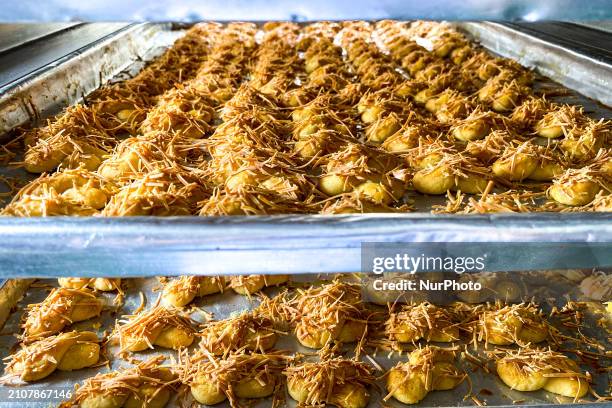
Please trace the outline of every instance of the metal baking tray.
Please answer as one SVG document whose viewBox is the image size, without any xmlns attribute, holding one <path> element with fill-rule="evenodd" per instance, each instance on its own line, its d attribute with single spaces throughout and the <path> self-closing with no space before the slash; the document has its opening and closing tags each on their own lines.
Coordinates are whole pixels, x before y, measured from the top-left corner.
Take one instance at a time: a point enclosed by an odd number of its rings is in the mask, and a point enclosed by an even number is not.
<svg viewBox="0 0 612 408">
<path fill-rule="evenodd" d="M 35 277 L 71 274 L 83 265 L 86 273 L 107 276 L 123 273 L 128 268 L 137 275 L 166 274 L 170 268 L 176 268 L 172 273 L 215 273 L 221 270 L 227 273 L 342 272 L 359 269 L 360 242 L 536 242 L 555 241 L 612 242 L 612 224 L 608 213 L 549 213 L 470 215 L 433 215 L 427 210 L 441 198 L 432 197 L 424 203 L 417 203 L 417 212 L 402 214 L 384 214 L 221 217 L 167 217 L 103 218 L 99 217 L 5 218 L 0 218 L 0 235 L 7 238 L 0 243 L 0 267 L 5 276 Z M 166 47 L 180 34 L 167 24 L 144 23 L 131 26 L 113 37 L 45 70 L 4 93 L 0 98 L 0 128 L 5 130 L 56 110 L 58 106 L 73 103 L 100 84 L 97 72 L 101 70 L 103 79 L 111 77 L 121 70 L 135 71 L 141 67 L 141 63 L 131 64 L 149 51 Z M 536 56 L 543 52 L 538 39 L 492 23 L 457 23 L 459 28 L 467 31 L 495 53 L 511 56 L 521 56 L 521 61 L 560 82 L 585 85 L 579 90 L 608 99 L 612 87 L 599 84 L 595 87 L 592 75 L 600 81 L 610 81 L 612 68 L 588 58 L 578 58 L 568 50 L 558 47 L 546 66 Z M 611 117 L 612 110 L 595 101 L 572 92 L 565 100 L 581 104 L 596 117 Z M 0 175 L 25 180 L 34 178 L 23 170 L 0 165 Z M 554 64 L 560 68 L 570 63 L 582 69 L 558 70 L 546 68 Z M 69 89 L 80 91 L 65 93 L 68 78 L 72 85 Z"/>
<path fill-rule="evenodd" d="M 475 369 L 461 358 L 459 364 L 469 375 L 473 384 L 473 392 L 482 403 L 496 407 L 509 406 L 520 401 L 521 406 L 561 404 L 565 406 L 604 406 L 593 403 L 593 398 L 588 396 L 574 404 L 571 399 L 554 395 L 543 391 L 524 393 L 511 390 L 500 381 L 494 373 L 486 374 L 480 369 Z M 122 308 L 113 306 L 114 293 L 102 294 L 108 306 L 100 317 L 73 325 L 76 329 L 110 333 L 116 321 L 122 314 L 130 314 L 142 304 L 141 292 L 146 302 L 145 309 L 149 308 L 158 298 L 161 285 L 156 278 L 127 279 L 124 283 L 126 297 Z M 518 283 L 527 287 L 526 296 L 533 295 L 541 302 L 544 308 L 549 308 L 553 305 L 562 306 L 567 299 L 586 300 L 579 290 L 568 280 L 551 278 L 536 280 L 531 272 L 513 274 Z M 235 293 L 230 289 L 224 293 L 198 298 L 192 303 L 196 308 L 191 309 L 194 320 L 204 322 L 201 310 L 213 314 L 214 319 L 223 319 L 235 312 L 251 309 L 258 302 L 256 296 L 249 298 Z M 70 372 L 56 371 L 44 380 L 26 385 L 23 389 L 42 390 L 49 389 L 61 391 L 73 390 L 74 385 L 99 372 L 130 366 L 127 362 L 115 356 L 116 346 L 109 346 L 107 353 L 110 360 L 109 367 L 92 368 Z M 20 332 L 19 323 L 25 305 L 43 300 L 50 286 L 57 286 L 57 280 L 41 280 L 34 283 L 19 302 L 7 321 L 0 337 L 0 357 L 6 357 L 14 348 L 17 340 L 11 335 Z M 474 406 L 472 399 L 462 399 L 468 392 L 468 383 L 464 382 L 454 390 L 445 392 L 432 392 L 417 406 L 430 407 Z M 49 401 L 9 401 L 9 391 L 15 387 L 0 386 L 0 407 L 10 408 L 24 406 L 40 408 L 58 404 L 60 399 Z M 371 358 L 386 371 L 400 361 L 406 361 L 406 355 L 395 354 L 389 357 L 386 351 L 370 352 L 361 358 L 367 362 Z M 604 329 L 595 328 L 595 320 L 602 316 L 586 312 L 589 329 L 585 328 L 585 334 L 595 337 L 610 349 L 611 343 Z M 276 349 L 305 353 L 314 352 L 300 345 L 292 334 L 279 338 Z M 612 372 L 594 373 L 593 387 L 599 395 L 611 395 L 607 384 L 612 378 Z M 309 275 L 294 276 L 292 285 L 299 286 L 321 283 L 323 279 L 331 279 L 332 275 L 321 276 Z M 383 404 L 381 392 L 371 388 L 372 396 L 369 408 L 385 406 L 394 408 L 407 407 L 393 400 Z M 155 355 L 163 354 L 171 359 L 175 352 L 156 349 L 140 353 L 134 353 L 133 357 L 143 361 Z M 428 293 L 429 301 L 442 303 L 456 299 L 457 293 L 447 292 L 442 294 Z M 263 399 L 253 406 L 261 408 L 270 406 L 271 399 Z M 268 288 L 263 291 L 271 297 L 283 288 Z M 348 358 L 353 355 L 353 346 L 346 345 L 344 350 Z M 296 403 L 287 395 L 287 407 L 296 408 Z M 380 380 L 377 384 L 384 390 L 384 381 Z M 176 401 L 171 401 L 169 407 L 178 406 Z M 556 276 L 562 276 L 561 271 L 551 272 Z M 230 406 L 226 403 L 217 406 L 224 408 Z M 600 366 L 605 366 L 606 361 L 600 361 Z M 353 275 L 345 279 L 357 279 Z"/>
</svg>

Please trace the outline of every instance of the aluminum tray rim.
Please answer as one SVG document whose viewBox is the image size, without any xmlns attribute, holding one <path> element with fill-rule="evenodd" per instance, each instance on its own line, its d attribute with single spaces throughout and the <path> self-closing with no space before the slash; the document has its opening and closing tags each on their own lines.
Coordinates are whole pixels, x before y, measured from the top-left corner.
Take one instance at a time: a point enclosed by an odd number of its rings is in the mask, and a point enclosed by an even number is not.
<svg viewBox="0 0 612 408">
<path fill-rule="evenodd" d="M 488 215 L 462 216 L 446 215 L 441 217 L 421 214 L 347 215 L 207 217 L 35 218 L 0 218 L 0 269 L 4 277 L 85 276 L 161 276 L 195 274 L 201 275 L 276 274 L 355 272 L 362 270 L 362 244 L 367 242 L 404 244 L 419 243 L 469 243 L 484 251 L 490 243 L 512 243 L 521 245 L 511 251 L 503 248 L 504 253 L 512 253 L 515 260 L 531 259 L 541 247 L 538 243 L 557 243 L 586 245 L 586 249 L 605 247 L 602 255 L 593 254 L 592 267 L 603 267 L 602 261 L 610 258 L 605 251 L 612 239 L 612 225 L 609 214 L 552 214 Z M 558 264 L 562 259 L 554 254 L 546 254 L 552 265 Z M 517 270 L 508 264 L 505 270 Z"/>
<path fill-rule="evenodd" d="M 0 236 L 13 240 L 28 239 L 33 243 L 55 236 L 69 235 L 102 234 L 99 238 L 125 237 L 132 235 L 150 235 L 151 239 L 176 236 L 189 233 L 181 241 L 186 241 L 217 237 L 219 247 L 228 239 L 249 240 L 255 236 L 276 233 L 278 240 L 290 238 L 337 237 L 360 238 L 360 242 L 369 241 L 365 238 L 378 238 L 370 241 L 393 242 L 464 242 L 460 235 L 477 229 L 486 232 L 476 237 L 471 237 L 466 241 L 499 242 L 530 242 L 534 241 L 563 242 L 612 242 L 612 214 L 603 212 L 566 213 L 544 212 L 539 213 L 435 214 L 414 212 L 416 213 L 392 213 L 333 215 L 312 214 L 225 216 L 179 216 L 163 217 L 145 216 L 123 217 L 77 217 L 67 216 L 45 217 L 0 217 Z M 445 236 L 418 239 L 417 233 L 432 233 L 446 230 Z M 14 245 L 10 240 L 0 243 L 0 250 Z M 508 235 L 520 230 L 524 233 L 507 240 Z M 387 238 L 377 236 L 384 232 Z M 351 242 L 346 242 L 340 246 L 345 246 Z"/>
</svg>

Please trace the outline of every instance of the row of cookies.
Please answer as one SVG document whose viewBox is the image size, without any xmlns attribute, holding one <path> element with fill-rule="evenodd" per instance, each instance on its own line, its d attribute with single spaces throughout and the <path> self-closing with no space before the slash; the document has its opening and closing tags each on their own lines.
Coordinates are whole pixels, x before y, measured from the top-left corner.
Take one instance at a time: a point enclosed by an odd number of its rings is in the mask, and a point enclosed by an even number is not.
<svg viewBox="0 0 612 408">
<path fill-rule="evenodd" d="M 537 375 L 520 368 L 533 363 L 544 372 L 562 372 L 566 381 L 549 381 L 549 377 L 536 370 L 540 385 L 549 391 L 580 398 L 588 388 L 585 377 L 571 360 L 554 351 L 542 351 L 542 358 L 529 346 L 542 341 L 550 335 L 548 324 L 536 305 L 480 305 L 473 307 L 462 304 L 449 308 L 438 307 L 428 303 L 412 304 L 391 309 L 382 321 L 361 302 L 359 286 L 336 281 L 329 284 L 308 288 L 263 301 L 256 309 L 223 320 L 206 323 L 198 335 L 193 321 L 179 311 L 159 305 L 119 321 L 114 333 L 118 340 L 121 352 L 136 352 L 156 347 L 180 350 L 191 345 L 196 337 L 200 337 L 200 353 L 180 351 L 186 372 L 177 376 L 190 387 L 193 396 L 202 403 L 209 403 L 216 398 L 252 398 L 271 394 L 275 386 L 260 381 L 261 390 L 253 384 L 234 394 L 233 385 L 252 379 L 253 371 L 240 368 L 242 363 L 263 367 L 269 362 L 277 373 L 285 369 L 289 374 L 289 394 L 303 403 L 312 403 L 325 401 L 349 407 L 336 399 L 354 398 L 368 402 L 366 387 L 374 377 L 350 375 L 350 370 L 374 373 L 371 367 L 366 370 L 363 363 L 341 358 L 323 358 L 317 362 L 297 362 L 274 351 L 275 342 L 288 331 L 293 331 L 300 343 L 309 348 L 325 348 L 332 342 L 355 342 L 367 337 L 368 325 L 382 323 L 388 340 L 411 344 L 421 339 L 437 342 L 456 342 L 459 338 L 459 329 L 464 330 L 477 341 L 505 345 L 513 343 L 521 344 L 524 348 L 501 359 L 497 369 L 503 381 L 515 389 L 524 390 L 527 374 Z M 21 372 L 23 380 L 32 381 L 49 374 L 51 369 L 72 370 L 96 364 L 99 350 L 95 334 L 87 332 L 68 332 L 40 339 L 59 327 L 45 325 L 46 331 L 33 331 L 36 314 L 29 313 L 25 327 L 30 340 L 12 359 L 7 370 L 13 374 Z M 419 402 L 429 391 L 455 388 L 467 375 L 452 364 L 457 350 L 443 350 L 427 347 L 412 353 L 408 362 L 399 364 L 388 373 L 388 394 L 406 403 Z M 61 311 L 76 322 L 100 312 L 86 292 L 80 289 L 62 289 L 65 300 L 59 301 L 56 290 L 43 303 L 48 311 Z M 308 373 L 322 371 L 318 385 L 310 390 L 337 386 L 326 382 L 326 373 L 336 370 L 354 379 L 346 382 L 357 388 L 347 393 L 341 380 L 335 401 L 326 393 L 306 392 L 303 383 L 314 381 Z M 229 380 L 215 388 L 194 374 L 206 377 L 223 373 L 213 368 L 226 365 Z M 106 378 L 120 374 L 110 373 L 95 377 Z M 539 361 L 556 361 L 552 366 L 548 363 L 543 367 Z M 108 400 L 118 395 L 106 394 Z M 118 406 L 126 402 L 128 394 Z M 86 388 L 79 395 L 86 395 Z"/>
</svg>

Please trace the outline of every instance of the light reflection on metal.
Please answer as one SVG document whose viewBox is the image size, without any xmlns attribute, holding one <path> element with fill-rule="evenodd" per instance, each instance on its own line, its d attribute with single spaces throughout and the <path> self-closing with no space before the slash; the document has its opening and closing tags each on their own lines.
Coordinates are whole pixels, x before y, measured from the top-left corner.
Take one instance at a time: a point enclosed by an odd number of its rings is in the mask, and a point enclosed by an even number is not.
<svg viewBox="0 0 612 408">
<path fill-rule="evenodd" d="M 612 228 L 608 214 L 502 214 L 462 216 L 450 216 L 411 213 L 405 214 L 326 216 L 174 217 L 163 218 L 139 217 L 112 218 L 78 217 L 28 218 L 0 218 L 0 267 L 3 277 L 81 276 L 145 276 L 185 274 L 240 274 L 263 273 L 345 272 L 360 270 L 361 265 L 361 246 L 363 242 L 472 242 L 476 245 L 489 242 L 578 242 L 598 244 L 612 241 Z M 526 244 L 516 256 L 527 257 L 536 256 Z M 604 260 L 593 258 L 593 268 L 602 265 Z"/>
</svg>

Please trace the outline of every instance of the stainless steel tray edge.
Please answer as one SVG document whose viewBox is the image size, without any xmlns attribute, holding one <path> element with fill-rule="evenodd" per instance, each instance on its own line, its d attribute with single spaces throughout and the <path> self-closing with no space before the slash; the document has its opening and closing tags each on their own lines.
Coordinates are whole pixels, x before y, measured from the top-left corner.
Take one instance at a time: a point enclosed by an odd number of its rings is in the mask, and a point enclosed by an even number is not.
<svg viewBox="0 0 612 408">
<path fill-rule="evenodd" d="M 575 90 L 588 97 L 595 99 L 608 106 L 612 106 L 612 66 L 605 63 L 567 49 L 555 44 L 550 43 L 498 23 L 486 22 L 463 22 L 452 24 L 466 31 L 484 46 L 497 54 L 515 59 L 525 66 L 536 69 L 539 73 L 571 89 Z"/>
<path fill-rule="evenodd" d="M 417 242 L 513 242 L 532 243 L 551 242 L 612 243 L 612 216 L 605 213 L 583 214 L 529 214 L 511 215 L 437 216 L 414 214 L 323 216 L 176 217 L 160 218 L 137 217 L 115 218 L 0 218 L 0 273 L 6 277 L 72 276 L 76 275 L 107 276 L 143 276 L 193 274 L 237 274 L 260 273 L 348 272 L 361 270 L 361 243 L 366 242 L 412 243 Z M 526 256 L 531 247 L 526 244 L 523 250 Z M 593 267 L 599 266 L 595 259 Z"/>
<path fill-rule="evenodd" d="M 169 25 L 146 23 L 138 23 L 127 27 L 79 52 L 71 53 L 52 64 L 32 73 L 0 90 L 0 141 L 5 133 L 32 120 L 43 118 L 56 113 L 62 108 L 81 101 L 83 97 L 107 82 L 136 61 L 144 56 L 156 46 L 169 46 L 174 38 L 163 39 L 158 34 Z"/>
</svg>

